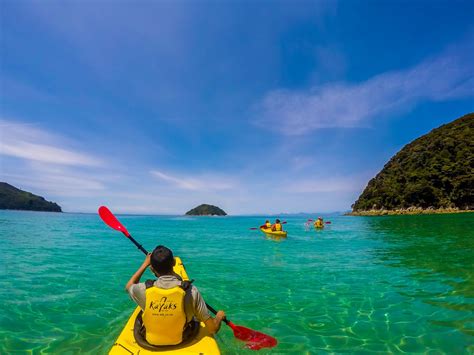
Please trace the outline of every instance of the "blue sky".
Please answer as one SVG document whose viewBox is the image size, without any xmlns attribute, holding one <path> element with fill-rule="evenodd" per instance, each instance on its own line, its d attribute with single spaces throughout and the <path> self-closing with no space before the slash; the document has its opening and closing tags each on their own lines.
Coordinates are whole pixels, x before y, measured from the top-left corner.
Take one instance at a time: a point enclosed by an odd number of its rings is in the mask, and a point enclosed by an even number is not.
<svg viewBox="0 0 474 355">
<path fill-rule="evenodd" d="M 392 155 L 415 138 L 474 109 L 474 1 L 54 1 L 0 1 L 0 61 L 0 179 L 59 203 L 65 211 L 94 212 L 102 203 L 121 213 L 180 214 L 200 203 L 216 204 L 231 214 L 347 211 L 366 185 Z"/>
</svg>

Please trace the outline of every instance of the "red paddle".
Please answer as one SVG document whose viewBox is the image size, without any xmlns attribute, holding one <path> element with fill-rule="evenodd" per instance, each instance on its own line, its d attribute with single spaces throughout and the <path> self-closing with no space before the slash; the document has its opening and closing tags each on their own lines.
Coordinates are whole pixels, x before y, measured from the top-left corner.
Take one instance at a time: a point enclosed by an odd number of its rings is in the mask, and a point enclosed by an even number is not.
<svg viewBox="0 0 474 355">
<path fill-rule="evenodd" d="M 127 230 L 117 219 L 107 207 L 103 206 L 101 206 L 98 211 L 99 214 L 102 220 L 111 228 L 121 232 L 136 245 L 138 249 L 142 251 L 146 256 L 148 253 L 130 234 Z"/>
<path fill-rule="evenodd" d="M 260 332 L 241 326 L 237 326 L 224 317 L 224 321 L 233 331 L 234 337 L 240 340 L 247 342 L 246 347 L 253 350 L 257 350 L 268 347 L 268 349 L 277 345 L 277 340 L 270 336 Z M 130 234 L 127 230 L 118 220 L 107 207 L 101 206 L 98 211 L 99 215 L 104 222 L 111 228 L 121 232 L 130 240 L 146 255 L 148 255 L 148 253 Z M 216 310 L 206 303 L 207 308 L 213 313 L 217 314 Z"/>
<path fill-rule="evenodd" d="M 273 337 L 246 327 L 235 325 L 230 321 L 224 318 L 224 322 L 233 330 L 234 337 L 240 340 L 247 342 L 246 347 L 253 350 L 259 350 L 266 347 L 271 348 L 277 345 L 277 340 Z M 218 312 L 206 303 L 207 308 L 213 313 L 215 314 Z"/>
</svg>

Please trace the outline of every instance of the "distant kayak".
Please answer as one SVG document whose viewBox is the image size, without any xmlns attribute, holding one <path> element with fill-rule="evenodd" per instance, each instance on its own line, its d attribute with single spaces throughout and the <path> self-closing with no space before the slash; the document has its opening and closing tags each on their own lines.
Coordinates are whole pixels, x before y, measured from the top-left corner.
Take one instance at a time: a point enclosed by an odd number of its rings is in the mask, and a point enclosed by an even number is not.
<svg viewBox="0 0 474 355">
<path fill-rule="evenodd" d="M 272 229 L 270 228 L 260 228 L 260 230 L 264 233 L 269 236 L 286 238 L 287 236 L 287 232 L 285 231 L 272 231 Z"/>
<path fill-rule="evenodd" d="M 137 316 L 142 313 L 140 307 L 137 307 L 129 319 L 118 338 L 110 350 L 109 354 L 115 355 L 122 354 L 126 355 L 133 354 L 217 354 L 221 354 L 215 338 L 208 333 L 204 323 L 200 323 L 195 337 L 186 343 L 173 346 L 165 346 L 157 350 L 148 350 L 137 343 L 137 339 L 134 335 L 134 330 Z M 184 280 L 189 280 L 183 264 L 180 258 L 176 257 L 176 264 L 173 269 Z"/>
<path fill-rule="evenodd" d="M 314 228 L 317 229 L 324 229 L 324 225 L 319 226 L 315 225 L 314 224 Z"/>
</svg>

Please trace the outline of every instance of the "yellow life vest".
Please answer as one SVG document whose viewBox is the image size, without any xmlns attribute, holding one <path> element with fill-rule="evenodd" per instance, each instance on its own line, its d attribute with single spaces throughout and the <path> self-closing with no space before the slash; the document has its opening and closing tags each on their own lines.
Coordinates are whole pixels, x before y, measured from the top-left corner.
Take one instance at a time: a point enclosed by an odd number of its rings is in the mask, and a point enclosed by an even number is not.
<svg viewBox="0 0 474 355">
<path fill-rule="evenodd" d="M 282 229 L 282 225 L 279 223 L 275 223 L 274 228 L 275 226 L 275 231 L 281 231 Z"/>
<path fill-rule="evenodd" d="M 153 286 L 146 289 L 146 306 L 143 312 L 143 324 L 146 330 L 146 341 L 153 345 L 173 345 L 180 344 L 183 339 L 183 331 L 186 324 L 186 316 L 184 306 L 184 297 L 186 292 L 182 287 L 178 286 L 168 289 L 164 289 Z"/>
<path fill-rule="evenodd" d="M 270 222 L 266 222 L 268 223 L 265 223 L 265 228 L 271 228 L 272 226 Z"/>
<path fill-rule="evenodd" d="M 323 227 L 323 224 L 321 220 L 317 220 L 314 224 L 314 225 L 316 228 L 320 228 Z"/>
</svg>

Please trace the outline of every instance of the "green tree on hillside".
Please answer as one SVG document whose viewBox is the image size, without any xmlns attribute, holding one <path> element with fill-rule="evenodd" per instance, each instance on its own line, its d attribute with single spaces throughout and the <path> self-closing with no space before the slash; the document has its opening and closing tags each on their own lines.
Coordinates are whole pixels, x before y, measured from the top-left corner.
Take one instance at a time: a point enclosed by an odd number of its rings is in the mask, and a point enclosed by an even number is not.
<svg viewBox="0 0 474 355">
<path fill-rule="evenodd" d="M 446 124 L 415 140 L 407 145 L 394 156 L 374 178 L 370 180 L 367 186 L 353 206 L 353 211 L 361 211 L 373 209 L 385 209 L 389 210 L 413 207 L 430 208 L 443 208 L 456 207 L 462 209 L 474 209 L 474 113 L 470 113 L 450 123 Z"/>
</svg>

